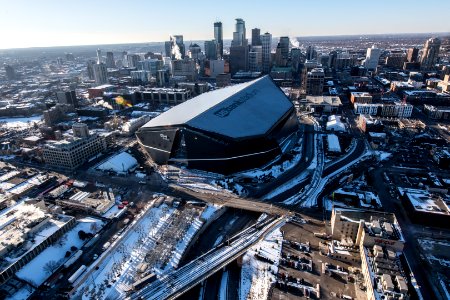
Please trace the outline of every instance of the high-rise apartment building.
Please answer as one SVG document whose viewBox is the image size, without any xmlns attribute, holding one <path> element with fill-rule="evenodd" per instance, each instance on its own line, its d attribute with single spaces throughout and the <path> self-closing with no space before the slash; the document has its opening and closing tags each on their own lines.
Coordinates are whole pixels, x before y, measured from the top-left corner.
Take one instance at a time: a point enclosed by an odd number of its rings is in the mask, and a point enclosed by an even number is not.
<svg viewBox="0 0 450 300">
<path fill-rule="evenodd" d="M 252 38 L 251 45 L 254 46 L 258 46 L 262 45 L 261 40 L 260 34 L 260 30 L 259 28 L 255 28 L 253 29 L 252 30 Z"/>
<path fill-rule="evenodd" d="M 106 52 L 106 64 L 107 68 L 113 68 L 117 67 L 115 65 L 114 55 L 113 52 Z"/>
<path fill-rule="evenodd" d="M 96 84 L 100 85 L 103 84 L 107 83 L 107 69 L 106 65 L 102 62 L 101 61 L 101 51 L 99 48 L 97 51 L 97 63 L 92 66 L 93 68 L 93 73 Z"/>
<path fill-rule="evenodd" d="M 437 62 L 438 60 L 439 51 L 441 44 L 441 40 L 438 38 L 431 38 L 426 41 L 426 42 L 422 51 L 422 53 L 420 61 L 421 65 L 421 69 L 426 70 L 432 70 Z"/>
<path fill-rule="evenodd" d="M 220 22 L 215 22 L 214 25 L 214 38 L 217 44 L 217 50 L 218 56 L 219 54 L 222 59 L 223 55 L 223 32 L 222 23 Z"/>
<path fill-rule="evenodd" d="M 373 47 L 367 49 L 366 56 L 366 58 L 364 62 L 364 66 L 369 70 L 374 70 L 377 68 L 380 56 L 381 56 L 381 49 L 375 48 L 375 45 L 371 46 Z"/>
<path fill-rule="evenodd" d="M 267 32 L 263 35 L 261 35 L 262 51 L 262 72 L 266 74 L 270 72 L 271 66 L 271 53 L 272 35 Z"/>
</svg>

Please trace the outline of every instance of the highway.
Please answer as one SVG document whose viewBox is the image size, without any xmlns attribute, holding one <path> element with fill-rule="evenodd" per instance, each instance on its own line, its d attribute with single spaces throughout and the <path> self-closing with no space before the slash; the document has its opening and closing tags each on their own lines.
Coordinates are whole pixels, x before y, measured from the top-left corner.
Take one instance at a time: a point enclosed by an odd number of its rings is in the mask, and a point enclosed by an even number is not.
<svg viewBox="0 0 450 300">
<path fill-rule="evenodd" d="M 222 243 L 201 256 L 180 268 L 164 275 L 156 281 L 129 295 L 127 299 L 174 299 L 181 295 L 216 272 L 241 255 L 260 240 L 275 226 L 284 221 L 283 217 L 278 218 L 270 217 L 263 219 Z"/>
</svg>

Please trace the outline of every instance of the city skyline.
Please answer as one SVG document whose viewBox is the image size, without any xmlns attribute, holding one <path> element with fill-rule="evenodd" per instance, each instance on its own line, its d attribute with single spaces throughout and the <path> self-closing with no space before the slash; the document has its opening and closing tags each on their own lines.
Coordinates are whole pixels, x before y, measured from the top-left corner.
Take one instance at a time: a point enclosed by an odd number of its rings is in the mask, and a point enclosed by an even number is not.
<svg viewBox="0 0 450 300">
<path fill-rule="evenodd" d="M 439 16 L 423 22 L 416 22 L 423 12 L 414 3 L 403 1 L 393 2 L 383 1 L 375 3 L 362 3 L 352 0 L 342 1 L 338 3 L 331 2 L 319 11 L 315 3 L 284 1 L 275 5 L 267 1 L 251 2 L 228 1 L 224 6 L 211 6 L 207 1 L 196 6 L 182 2 L 169 6 L 159 3 L 136 2 L 132 8 L 126 7 L 120 1 L 98 1 L 94 3 L 79 1 L 72 3 L 61 3 L 52 0 L 36 3 L 10 2 L 2 4 L 0 15 L 0 26 L 7 29 L 0 44 L 0 49 L 85 45 L 160 42 L 167 40 L 170 35 L 183 34 L 186 41 L 195 40 L 208 40 L 214 37 L 213 23 L 220 20 L 223 25 L 223 35 L 225 40 L 231 40 L 236 18 L 242 18 L 246 23 L 248 37 L 252 28 L 261 28 L 261 33 L 270 32 L 274 37 L 285 36 L 297 37 L 308 36 L 360 35 L 407 33 L 439 33 L 450 32 L 450 26 L 444 27 Z M 437 7 L 442 14 L 450 9 L 450 4 L 432 0 L 426 3 L 428 8 Z M 377 15 L 370 13 L 382 9 Z"/>
</svg>

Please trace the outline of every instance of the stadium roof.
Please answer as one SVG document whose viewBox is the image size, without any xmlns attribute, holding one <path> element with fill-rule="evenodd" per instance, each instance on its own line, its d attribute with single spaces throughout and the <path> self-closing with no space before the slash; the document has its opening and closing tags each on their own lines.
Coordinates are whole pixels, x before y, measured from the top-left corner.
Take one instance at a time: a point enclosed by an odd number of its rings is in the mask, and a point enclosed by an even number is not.
<svg viewBox="0 0 450 300">
<path fill-rule="evenodd" d="M 268 76 L 264 76 L 255 80 L 245 83 L 228 87 L 202 94 L 181 104 L 173 108 L 153 119 L 143 126 L 143 128 L 177 125 L 181 125 L 185 124 L 191 127 L 206 131 L 213 132 L 234 138 L 240 138 L 251 136 L 263 135 L 273 127 L 293 106 L 289 99 L 284 94 L 272 81 Z"/>
</svg>

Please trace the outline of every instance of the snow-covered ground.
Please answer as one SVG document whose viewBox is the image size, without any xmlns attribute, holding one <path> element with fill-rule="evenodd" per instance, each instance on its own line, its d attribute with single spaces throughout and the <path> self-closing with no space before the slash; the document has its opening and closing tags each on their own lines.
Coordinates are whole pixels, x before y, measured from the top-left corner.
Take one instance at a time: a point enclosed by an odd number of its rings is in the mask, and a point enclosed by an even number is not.
<svg viewBox="0 0 450 300">
<path fill-rule="evenodd" d="M 178 267 L 179 262 L 181 258 L 192 239 L 200 228 L 201 228 L 205 221 L 213 217 L 217 211 L 220 206 L 210 205 L 203 211 L 200 217 L 195 218 L 188 229 L 183 237 L 178 243 L 175 248 L 175 249 L 172 253 L 172 257 L 169 263 L 167 264 L 162 272 L 166 272 L 173 269 Z"/>
<path fill-rule="evenodd" d="M 303 182 L 307 180 L 310 174 L 307 172 L 302 172 L 291 180 L 285 183 L 272 191 L 264 196 L 264 200 L 270 199 L 286 191 Z"/>
<path fill-rule="evenodd" d="M 33 126 L 34 124 L 35 123 L 40 124 L 43 116 L 39 115 L 40 116 L 24 117 L 4 118 L 0 118 L 0 127 L 13 128 L 25 129 Z"/>
<path fill-rule="evenodd" d="M 154 247 L 159 235 L 163 232 L 174 215 L 176 209 L 168 207 L 165 203 L 158 207 L 153 207 L 144 212 L 129 231 L 125 232 L 122 238 L 116 241 L 115 245 L 110 246 L 110 251 L 100 257 L 101 262 L 98 270 L 93 272 L 78 290 L 83 291 L 82 299 L 90 299 L 91 295 L 95 295 L 96 299 L 114 299 L 124 294 L 138 278 L 137 267 L 143 262 L 147 253 L 151 252 Z M 213 217 L 221 206 L 207 206 L 200 216 L 193 219 L 186 231 L 182 239 L 176 244 L 169 262 L 161 270 L 161 266 L 148 266 L 157 274 L 161 274 L 169 271 L 177 267 L 181 258 L 192 239 L 201 227 L 205 221 Z"/>
<path fill-rule="evenodd" d="M 105 253 L 98 259 L 102 259 L 101 263 L 97 266 L 100 268 L 92 273 L 87 280 L 78 290 L 83 291 L 82 299 L 90 299 L 94 294 L 98 300 L 108 298 L 112 299 L 117 298 L 130 288 L 131 284 L 135 282 L 134 276 L 136 275 L 138 265 L 143 262 L 145 256 L 154 246 L 154 237 L 159 230 L 163 227 L 166 220 L 168 220 L 175 210 L 164 204 L 159 207 L 153 207 L 145 212 L 131 230 L 127 231 L 121 239 L 116 241 L 116 243 L 109 253 Z"/>
<path fill-rule="evenodd" d="M 247 300 L 267 299 L 267 298 L 271 284 L 275 282 L 278 271 L 278 266 L 281 254 L 281 250 L 283 237 L 280 229 L 284 224 L 283 222 L 276 227 L 262 240 L 245 253 L 243 259 L 243 263 L 241 271 L 241 278 L 239 296 L 240 300 Z M 267 262 L 263 262 L 254 256 L 257 254 L 275 263 L 272 264 Z"/>
<path fill-rule="evenodd" d="M 89 240 L 84 241 L 79 238 L 78 233 L 81 229 L 85 232 L 94 234 L 98 232 L 104 225 L 103 221 L 89 217 L 77 220 L 77 225 L 69 231 L 59 240 L 51 246 L 47 248 L 16 273 L 17 277 L 22 279 L 37 287 L 43 283 L 52 275 L 52 271 L 56 270 L 60 266 L 64 264 L 70 257 L 65 257 L 66 252 L 73 246 L 79 249 Z"/>
<path fill-rule="evenodd" d="M 241 176 L 255 178 L 259 178 L 270 175 L 276 178 L 278 177 L 285 172 L 291 169 L 296 165 L 298 164 L 301 159 L 302 155 L 301 154 L 301 147 L 297 147 L 293 149 L 298 152 L 291 160 L 287 160 L 282 163 L 278 165 L 273 165 L 270 169 L 266 170 L 256 169 L 249 171 L 241 173 L 238 174 Z M 299 144 L 303 143 L 302 142 L 302 137 L 299 141 Z"/>
</svg>

